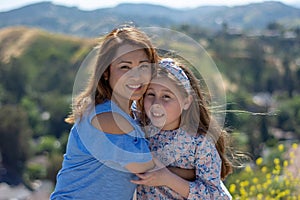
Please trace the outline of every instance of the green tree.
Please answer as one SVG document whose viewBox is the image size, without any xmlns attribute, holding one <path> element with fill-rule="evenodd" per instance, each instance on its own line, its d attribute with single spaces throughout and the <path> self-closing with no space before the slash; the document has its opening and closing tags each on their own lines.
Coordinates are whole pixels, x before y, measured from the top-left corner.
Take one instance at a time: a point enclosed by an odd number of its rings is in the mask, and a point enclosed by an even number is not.
<svg viewBox="0 0 300 200">
<path fill-rule="evenodd" d="M 25 165 L 25 163 L 29 156 L 30 150 L 29 145 L 29 141 L 31 137 L 32 132 L 29 125 L 26 112 L 19 106 L 11 105 L 5 105 L 0 108 L 0 148 L 2 160 L 2 165 L 7 171 L 6 177 L 2 177 L 2 179 L 10 184 L 19 184 L 22 180 L 22 176 Z"/>
</svg>

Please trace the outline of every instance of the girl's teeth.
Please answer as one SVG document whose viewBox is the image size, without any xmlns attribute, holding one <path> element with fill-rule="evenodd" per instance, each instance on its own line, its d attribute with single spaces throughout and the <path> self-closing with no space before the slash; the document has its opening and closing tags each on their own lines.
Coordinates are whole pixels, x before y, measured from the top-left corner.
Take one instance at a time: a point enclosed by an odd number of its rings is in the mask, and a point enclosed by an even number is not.
<svg viewBox="0 0 300 200">
<path fill-rule="evenodd" d="M 164 114 L 155 113 L 151 113 L 154 115 L 152 116 L 159 117 L 163 115 Z"/>
</svg>

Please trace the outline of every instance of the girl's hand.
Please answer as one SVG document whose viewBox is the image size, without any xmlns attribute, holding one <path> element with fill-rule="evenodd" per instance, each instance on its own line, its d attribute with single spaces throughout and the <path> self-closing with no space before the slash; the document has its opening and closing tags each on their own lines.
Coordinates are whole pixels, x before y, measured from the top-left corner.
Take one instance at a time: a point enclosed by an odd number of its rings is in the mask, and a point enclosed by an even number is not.
<svg viewBox="0 0 300 200">
<path fill-rule="evenodd" d="M 169 177 L 173 175 L 160 161 L 154 158 L 153 160 L 154 160 L 156 167 L 153 169 L 149 171 L 144 173 L 140 173 L 136 174 L 140 179 L 141 180 L 131 180 L 132 183 L 145 185 L 150 186 L 164 186 L 168 185 L 168 183 Z"/>
<path fill-rule="evenodd" d="M 141 174 L 135 174 L 141 179 L 139 180 L 131 180 L 132 183 L 145 185 L 150 186 L 164 186 L 168 184 L 167 182 L 168 180 L 168 175 L 170 172 L 167 168 L 163 168 L 155 171 L 148 172 Z"/>
<path fill-rule="evenodd" d="M 156 165 L 154 169 L 142 174 L 135 174 L 141 179 L 139 180 L 131 180 L 132 183 L 144 185 L 149 186 L 166 186 L 173 190 L 182 196 L 186 198 L 188 197 L 189 193 L 189 182 L 184 179 L 183 179 L 170 171 L 161 163 L 156 159 L 154 157 L 154 161 Z"/>
</svg>

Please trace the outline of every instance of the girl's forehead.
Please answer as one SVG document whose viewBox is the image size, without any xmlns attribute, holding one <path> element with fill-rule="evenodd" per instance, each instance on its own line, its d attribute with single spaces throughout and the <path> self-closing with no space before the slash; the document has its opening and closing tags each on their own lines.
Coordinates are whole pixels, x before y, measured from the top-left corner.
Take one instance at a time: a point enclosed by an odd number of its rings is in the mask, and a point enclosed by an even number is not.
<svg viewBox="0 0 300 200">
<path fill-rule="evenodd" d="M 162 88 L 163 89 L 169 90 L 175 92 L 174 90 L 178 90 L 176 84 L 168 78 L 166 77 L 155 77 L 151 80 L 150 85 Z"/>
</svg>

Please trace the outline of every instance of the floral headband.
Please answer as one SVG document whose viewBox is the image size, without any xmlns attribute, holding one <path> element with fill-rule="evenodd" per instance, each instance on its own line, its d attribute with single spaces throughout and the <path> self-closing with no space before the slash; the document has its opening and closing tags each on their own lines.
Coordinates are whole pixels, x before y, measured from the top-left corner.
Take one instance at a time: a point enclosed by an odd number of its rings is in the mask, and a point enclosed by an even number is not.
<svg viewBox="0 0 300 200">
<path fill-rule="evenodd" d="M 175 63 L 173 59 L 169 58 L 163 58 L 159 63 L 160 67 L 164 68 L 177 78 L 183 85 L 187 92 L 189 92 L 191 91 L 191 87 L 190 82 L 186 74 L 185 73 L 179 66 L 175 65 Z"/>
</svg>

